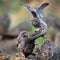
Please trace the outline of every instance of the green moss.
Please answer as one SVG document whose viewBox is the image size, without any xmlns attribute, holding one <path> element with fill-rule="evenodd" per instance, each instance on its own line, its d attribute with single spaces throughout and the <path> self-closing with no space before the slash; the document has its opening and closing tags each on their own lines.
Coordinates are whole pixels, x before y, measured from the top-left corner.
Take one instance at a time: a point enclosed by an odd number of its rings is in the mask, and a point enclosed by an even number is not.
<svg viewBox="0 0 60 60">
<path fill-rule="evenodd" d="M 42 44 L 45 39 L 46 38 L 40 37 L 36 39 L 36 41 L 40 46 Z"/>
<path fill-rule="evenodd" d="M 35 29 L 31 24 L 29 31 L 30 30 L 31 33 L 34 33 Z"/>
</svg>

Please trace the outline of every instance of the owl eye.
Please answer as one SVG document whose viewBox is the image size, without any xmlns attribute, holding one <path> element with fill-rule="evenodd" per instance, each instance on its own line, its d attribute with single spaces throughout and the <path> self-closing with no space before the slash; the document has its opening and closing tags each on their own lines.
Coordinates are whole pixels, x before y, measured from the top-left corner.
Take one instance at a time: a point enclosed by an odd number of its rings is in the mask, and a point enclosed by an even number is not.
<svg viewBox="0 0 60 60">
<path fill-rule="evenodd" d="M 31 12 L 34 17 L 37 17 L 36 13 L 33 11 Z"/>
<path fill-rule="evenodd" d="M 32 23 L 33 25 L 37 23 L 35 22 Z"/>
<path fill-rule="evenodd" d="M 23 37 L 28 37 L 28 34 L 23 34 Z"/>
</svg>

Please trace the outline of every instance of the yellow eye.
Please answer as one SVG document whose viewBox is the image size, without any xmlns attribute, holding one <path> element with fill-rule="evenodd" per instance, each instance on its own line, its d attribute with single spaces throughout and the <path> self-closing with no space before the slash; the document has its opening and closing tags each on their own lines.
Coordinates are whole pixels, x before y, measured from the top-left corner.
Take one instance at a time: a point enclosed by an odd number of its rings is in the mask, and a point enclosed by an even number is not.
<svg viewBox="0 0 60 60">
<path fill-rule="evenodd" d="M 25 33 L 22 33 L 22 37 L 26 38 L 27 37 L 29 36 L 27 32 L 23 32 Z"/>
<path fill-rule="evenodd" d="M 28 34 L 24 34 L 23 37 L 28 37 Z"/>
</svg>

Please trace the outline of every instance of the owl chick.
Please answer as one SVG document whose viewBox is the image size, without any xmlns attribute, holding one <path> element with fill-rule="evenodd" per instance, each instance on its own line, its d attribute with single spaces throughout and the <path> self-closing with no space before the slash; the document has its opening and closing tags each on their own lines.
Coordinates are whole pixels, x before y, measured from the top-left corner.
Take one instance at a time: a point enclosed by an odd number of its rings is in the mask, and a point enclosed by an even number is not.
<svg viewBox="0 0 60 60">
<path fill-rule="evenodd" d="M 43 56 L 45 56 L 52 57 L 54 52 L 54 48 L 52 42 L 48 40 L 46 40 L 46 42 L 45 40 L 41 46 L 41 50 L 40 48 L 41 54 Z"/>
<path fill-rule="evenodd" d="M 30 33 L 26 31 L 22 31 L 19 35 L 17 39 L 17 46 L 20 51 L 23 52 L 23 53 L 25 56 L 26 57 L 32 53 L 34 46 L 34 42 L 29 43 L 30 37 L 31 39 L 31 34 Z"/>
<path fill-rule="evenodd" d="M 38 31 L 43 32 L 47 30 L 47 25 L 45 21 L 44 23 L 44 18 L 43 20 L 44 15 L 42 10 L 49 5 L 49 3 L 45 3 L 43 4 L 39 7 L 36 9 L 34 9 L 34 8 L 30 6 L 25 4 L 24 6 L 31 12 L 34 18 L 31 23 L 36 29 L 36 31 Z"/>
</svg>

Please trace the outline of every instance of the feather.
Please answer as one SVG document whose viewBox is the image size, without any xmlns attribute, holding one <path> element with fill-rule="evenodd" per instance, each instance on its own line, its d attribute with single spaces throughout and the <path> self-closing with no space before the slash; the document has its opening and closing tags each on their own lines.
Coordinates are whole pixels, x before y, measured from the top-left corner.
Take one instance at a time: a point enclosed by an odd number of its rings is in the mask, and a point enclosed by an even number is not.
<svg viewBox="0 0 60 60">
<path fill-rule="evenodd" d="M 45 3 L 43 4 L 39 7 L 38 8 L 37 10 L 42 10 L 49 5 L 49 3 Z"/>
<path fill-rule="evenodd" d="M 32 7 L 26 4 L 23 5 L 31 12 L 34 17 L 37 17 L 36 12 L 36 10 Z"/>
<path fill-rule="evenodd" d="M 49 5 L 49 3 L 46 3 L 42 4 L 42 5 L 38 7 L 37 11 L 36 11 L 38 15 L 36 15 L 40 17 L 38 18 L 43 18 L 44 16 L 43 12 L 42 11 L 43 9 Z"/>
</svg>

